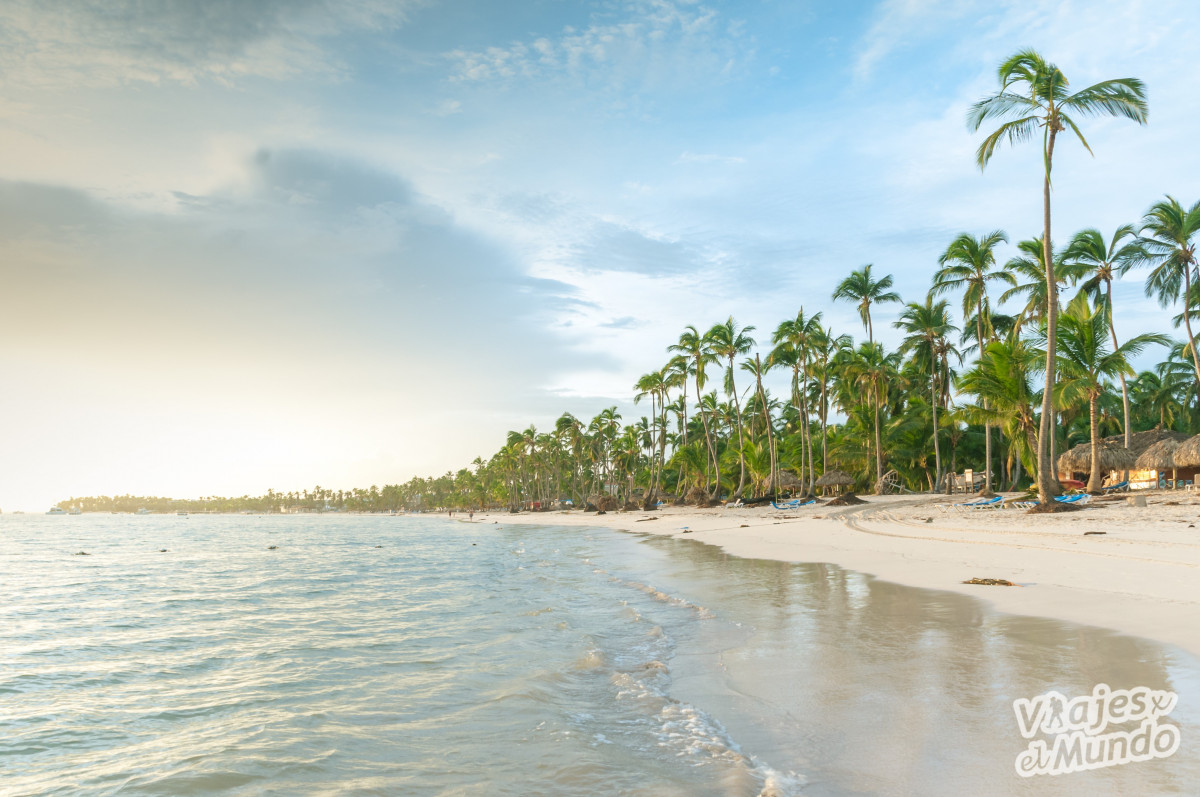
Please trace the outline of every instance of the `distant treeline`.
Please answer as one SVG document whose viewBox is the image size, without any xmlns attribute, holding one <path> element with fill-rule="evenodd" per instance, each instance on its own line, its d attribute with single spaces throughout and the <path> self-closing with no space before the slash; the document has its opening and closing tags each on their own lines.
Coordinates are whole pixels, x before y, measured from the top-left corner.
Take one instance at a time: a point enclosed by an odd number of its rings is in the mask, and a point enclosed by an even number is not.
<svg viewBox="0 0 1200 797">
<path fill-rule="evenodd" d="M 440 496 L 427 495 L 424 503 L 419 489 L 411 489 L 416 485 L 386 485 L 382 488 L 375 486 L 366 489 L 334 490 L 319 487 L 309 490 L 282 493 L 269 489 L 265 495 L 233 497 L 210 496 L 193 499 L 132 495 L 72 497 L 58 503 L 63 508 L 79 507 L 83 512 L 137 512 L 144 509 L 148 512 L 226 512 L 357 511 L 394 511 L 408 508 L 441 507 Z M 413 480 L 419 483 L 425 480 Z"/>
</svg>

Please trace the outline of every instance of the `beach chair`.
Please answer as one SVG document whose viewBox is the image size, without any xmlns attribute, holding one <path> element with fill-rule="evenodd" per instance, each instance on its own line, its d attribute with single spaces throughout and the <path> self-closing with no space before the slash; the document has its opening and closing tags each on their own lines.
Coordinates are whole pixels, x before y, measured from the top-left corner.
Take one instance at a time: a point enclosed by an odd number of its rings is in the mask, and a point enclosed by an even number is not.
<svg viewBox="0 0 1200 797">
<path fill-rule="evenodd" d="M 1054 500 L 1059 502 L 1068 504 L 1085 503 L 1090 499 L 1090 494 L 1086 493 L 1079 493 L 1079 494 L 1060 496 L 1056 496 Z"/>
<path fill-rule="evenodd" d="M 743 501 L 740 498 L 735 501 L 730 503 L 726 503 L 725 506 L 727 508 L 739 508 L 745 505 Z"/>
<path fill-rule="evenodd" d="M 792 509 L 816 503 L 816 499 L 811 499 L 806 501 L 802 501 L 798 499 L 794 499 L 781 505 L 772 500 L 771 504 L 775 509 L 780 510 Z"/>
<path fill-rule="evenodd" d="M 1120 491 L 1127 491 L 1129 488 L 1129 480 L 1125 480 L 1118 483 L 1101 489 L 1101 493 L 1107 494 Z"/>
<path fill-rule="evenodd" d="M 965 508 L 969 508 L 986 504 L 995 499 L 979 499 L 974 501 L 946 504 L 940 504 L 936 506 L 942 511 L 960 511 Z"/>
<path fill-rule="evenodd" d="M 1002 496 L 995 496 L 995 497 L 963 506 L 963 509 L 969 510 L 1001 508 L 1004 504 L 1004 500 Z"/>
</svg>

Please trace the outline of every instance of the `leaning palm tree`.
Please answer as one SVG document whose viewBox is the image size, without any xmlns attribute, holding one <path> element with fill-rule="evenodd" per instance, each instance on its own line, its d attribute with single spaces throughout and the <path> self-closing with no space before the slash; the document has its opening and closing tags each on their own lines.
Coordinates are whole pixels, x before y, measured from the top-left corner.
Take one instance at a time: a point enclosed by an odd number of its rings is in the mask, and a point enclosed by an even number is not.
<svg viewBox="0 0 1200 797">
<path fill-rule="evenodd" d="M 976 159 L 981 171 L 985 168 L 1000 142 L 1018 143 L 1030 139 L 1042 127 L 1043 183 L 1043 238 L 1047 299 L 1047 329 L 1046 378 L 1038 442 L 1038 475 L 1041 506 L 1052 512 L 1051 498 L 1060 491 L 1051 462 L 1053 451 L 1053 395 L 1055 380 L 1058 297 L 1051 245 L 1051 175 L 1056 136 L 1069 128 L 1090 153 L 1091 149 L 1073 117 L 1121 116 L 1144 125 L 1148 112 L 1144 84 L 1136 78 L 1123 78 L 1103 81 L 1073 94 L 1068 92 L 1068 80 L 1058 67 L 1033 50 L 1022 50 L 1009 57 L 998 68 L 999 92 L 974 104 L 968 114 L 968 126 L 975 132 L 989 119 L 1008 119 L 1000 127 L 987 136 L 978 149 Z"/>
<path fill-rule="evenodd" d="M 935 485 L 942 485 L 941 453 L 938 437 L 938 402 L 942 391 L 940 361 L 944 355 L 947 338 L 958 329 L 951 323 L 946 300 L 935 302 L 931 293 L 924 304 L 912 303 L 906 305 L 895 325 L 907 333 L 899 349 L 900 354 L 912 353 L 914 363 L 921 373 L 929 376 L 931 393 L 931 414 L 935 460 Z"/>
<path fill-rule="evenodd" d="M 876 280 L 871 276 L 872 264 L 866 264 L 861 270 L 854 271 L 839 284 L 832 295 L 832 299 L 841 299 L 856 302 L 863 325 L 868 334 L 868 342 L 873 343 L 873 329 L 870 309 L 872 304 L 887 302 L 900 302 L 900 295 L 889 290 L 893 284 L 893 278 L 890 274 Z"/>
<path fill-rule="evenodd" d="M 1163 308 L 1182 297 L 1183 317 L 1197 379 L 1200 382 L 1200 356 L 1196 352 L 1195 337 L 1192 332 L 1190 310 L 1193 303 L 1193 282 L 1197 265 L 1196 246 L 1193 240 L 1200 231 L 1200 201 L 1187 209 L 1169 194 L 1166 199 L 1152 206 L 1143 219 L 1140 237 L 1147 254 L 1147 259 L 1155 265 L 1146 282 L 1146 296 L 1156 295 Z"/>
<path fill-rule="evenodd" d="M 996 270 L 995 250 L 1000 244 L 1009 241 L 1004 230 L 995 230 L 979 239 L 965 232 L 955 238 L 939 258 L 939 270 L 935 272 L 931 294 L 935 295 L 952 290 L 963 290 L 962 308 L 964 319 L 974 316 L 976 330 L 975 341 L 980 353 L 988 340 L 995 338 L 991 310 L 987 290 L 987 283 L 997 281 L 1015 286 L 1015 280 L 1007 270 Z M 985 422 L 985 494 L 992 493 L 992 470 L 991 425 Z"/>
<path fill-rule="evenodd" d="M 1081 292 L 1091 297 L 1093 302 L 1104 309 L 1114 352 L 1120 349 L 1113 317 L 1112 283 L 1115 277 L 1123 275 L 1146 259 L 1147 255 L 1145 248 L 1137 238 L 1133 225 L 1126 224 L 1117 228 L 1107 243 L 1101 232 L 1094 228 L 1085 229 L 1076 234 L 1068 246 L 1065 259 L 1087 269 L 1089 273 L 1081 287 Z M 1130 400 L 1125 371 L 1121 370 L 1118 375 L 1122 390 L 1124 445 L 1129 448 L 1132 435 Z"/>
<path fill-rule="evenodd" d="M 1142 334 L 1132 338 L 1119 347 L 1108 350 L 1108 319 L 1103 307 L 1090 305 L 1084 293 L 1069 304 L 1061 319 L 1062 324 L 1058 342 L 1058 363 L 1061 375 L 1059 403 L 1064 406 L 1076 405 L 1081 398 L 1087 400 L 1089 408 L 1091 452 L 1091 471 L 1087 487 L 1088 492 L 1098 492 L 1101 486 L 1101 473 L 1099 451 L 1100 442 L 1098 405 L 1105 388 L 1103 380 L 1119 374 L 1135 375 L 1128 361 L 1151 344 L 1170 345 L 1170 338 L 1161 334 Z"/>
<path fill-rule="evenodd" d="M 739 329 L 731 315 L 726 322 L 716 324 L 706 333 L 704 338 L 712 354 L 727 361 L 724 384 L 726 392 L 733 397 L 739 448 L 740 452 L 743 434 L 742 412 L 734 378 L 734 357 L 748 353 L 754 345 L 754 339 L 748 334 L 756 330 L 752 325 Z M 740 474 L 738 487 L 732 498 L 740 497 L 745 487 L 746 479 L 745 456 L 739 453 Z"/>
</svg>

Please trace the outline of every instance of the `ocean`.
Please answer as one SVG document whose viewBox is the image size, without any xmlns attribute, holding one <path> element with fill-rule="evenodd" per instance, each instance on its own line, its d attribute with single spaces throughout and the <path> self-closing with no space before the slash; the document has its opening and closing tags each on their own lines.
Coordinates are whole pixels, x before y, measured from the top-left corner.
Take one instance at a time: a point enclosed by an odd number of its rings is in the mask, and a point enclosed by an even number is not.
<svg viewBox="0 0 1200 797">
<path fill-rule="evenodd" d="M 2 516 L 0 530 L 0 794 L 502 795 L 1185 794 L 1200 794 L 1200 664 L 1178 649 L 1093 628 L 998 613 L 963 595 L 898 586 L 833 566 L 740 559 L 691 540 L 608 531 L 415 516 Z M 1013 762 L 1029 743 L 1020 733 L 1012 701 L 1056 690 L 1068 696 L 1088 694 L 1101 682 L 1116 690 L 1143 686 L 1179 695 L 1168 718 L 1183 740 L 1170 757 L 1057 775 L 1017 776 Z"/>
</svg>

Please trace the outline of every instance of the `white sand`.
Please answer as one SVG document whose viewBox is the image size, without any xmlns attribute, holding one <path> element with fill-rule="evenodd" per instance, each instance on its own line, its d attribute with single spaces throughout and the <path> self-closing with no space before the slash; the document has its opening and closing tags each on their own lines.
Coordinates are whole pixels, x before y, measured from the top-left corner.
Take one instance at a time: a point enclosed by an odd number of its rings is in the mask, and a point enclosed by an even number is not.
<svg viewBox="0 0 1200 797">
<path fill-rule="evenodd" d="M 845 508 L 814 506 L 785 511 L 768 508 L 667 508 L 657 512 L 612 512 L 604 514 L 569 512 L 475 514 L 475 522 L 573 525 L 679 536 L 718 546 L 736 556 L 799 562 L 825 562 L 911 586 L 951 590 L 983 598 L 1003 612 L 1049 617 L 1102 627 L 1179 646 L 1200 657 L 1200 500 L 1181 493 L 1153 493 L 1146 508 L 1128 507 L 1124 497 L 1103 499 L 1074 514 L 1030 515 L 1019 509 L 942 511 L 936 507 L 948 499 L 928 496 L 886 497 L 863 496 L 869 505 Z M 1021 587 L 964 585 L 971 577 L 1008 579 Z"/>
</svg>

